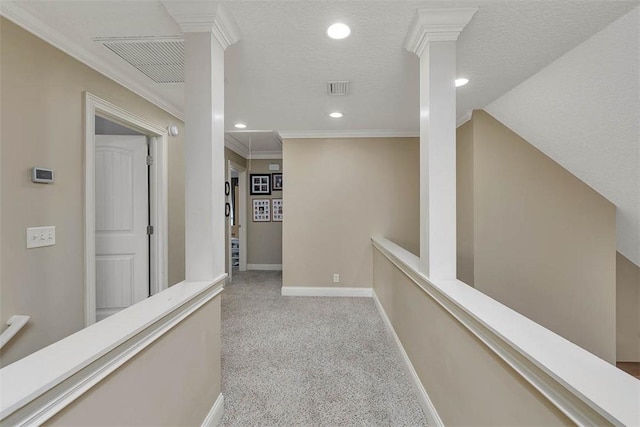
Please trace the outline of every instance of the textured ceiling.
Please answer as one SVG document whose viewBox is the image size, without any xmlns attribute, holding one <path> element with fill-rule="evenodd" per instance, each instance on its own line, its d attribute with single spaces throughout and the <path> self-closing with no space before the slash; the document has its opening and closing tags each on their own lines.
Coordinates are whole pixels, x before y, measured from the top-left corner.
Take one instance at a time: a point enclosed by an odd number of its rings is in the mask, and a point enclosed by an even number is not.
<svg viewBox="0 0 640 427">
<path fill-rule="evenodd" d="M 558 60 L 489 105 L 486 110 L 617 206 L 617 250 L 640 267 L 640 42 L 640 9 L 636 8 Z"/>
<path fill-rule="evenodd" d="M 458 90 L 458 114 L 483 107 L 565 53 L 626 12 L 637 2 L 617 1 L 521 1 L 517 0 L 499 1 L 426 1 L 242 1 L 224 2 L 240 27 L 243 39 L 226 51 L 226 126 L 230 131 L 235 121 L 243 121 L 252 129 L 276 129 L 280 131 L 353 131 L 382 130 L 388 133 L 415 133 L 418 129 L 418 62 L 416 57 L 403 49 L 403 41 L 416 8 L 428 7 L 479 6 L 479 10 L 460 37 L 458 45 L 458 74 L 468 77 L 472 82 Z M 168 36 L 180 35 L 180 30 L 159 1 L 21 1 L 19 6 L 84 50 L 102 61 L 154 95 L 178 114 L 184 108 L 183 84 L 157 84 L 99 43 L 94 38 Z M 325 36 L 326 27 L 337 20 L 351 25 L 352 35 L 343 41 L 331 40 Z M 350 96 L 329 98 L 326 93 L 326 80 L 351 80 Z M 328 119 L 327 112 L 340 109 L 346 115 L 340 120 Z"/>
</svg>

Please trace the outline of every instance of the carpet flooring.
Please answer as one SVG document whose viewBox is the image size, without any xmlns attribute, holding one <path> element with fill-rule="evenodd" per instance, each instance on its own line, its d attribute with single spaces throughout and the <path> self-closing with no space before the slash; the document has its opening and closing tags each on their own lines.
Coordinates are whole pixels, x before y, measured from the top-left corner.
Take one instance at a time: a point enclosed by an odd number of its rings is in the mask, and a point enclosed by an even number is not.
<svg viewBox="0 0 640 427">
<path fill-rule="evenodd" d="M 225 410 L 221 426 L 423 426 L 427 424 L 397 350 L 371 298 L 284 297 L 280 295 L 282 272 L 250 271 L 234 274 L 234 281 L 226 287 L 222 297 L 222 390 L 225 397 Z"/>
</svg>

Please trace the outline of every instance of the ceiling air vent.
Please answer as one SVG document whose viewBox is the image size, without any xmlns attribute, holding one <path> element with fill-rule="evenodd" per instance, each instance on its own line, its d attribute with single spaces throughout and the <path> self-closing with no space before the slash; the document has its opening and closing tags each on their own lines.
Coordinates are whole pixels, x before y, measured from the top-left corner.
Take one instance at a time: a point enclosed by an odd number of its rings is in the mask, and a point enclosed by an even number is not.
<svg viewBox="0 0 640 427">
<path fill-rule="evenodd" d="M 328 94 L 334 96 L 345 96 L 348 94 L 350 83 L 350 81 L 328 81 L 327 84 Z"/>
<path fill-rule="evenodd" d="M 184 41 L 176 38 L 149 38 L 95 39 L 107 48 L 151 79 L 157 83 L 184 83 Z"/>
</svg>

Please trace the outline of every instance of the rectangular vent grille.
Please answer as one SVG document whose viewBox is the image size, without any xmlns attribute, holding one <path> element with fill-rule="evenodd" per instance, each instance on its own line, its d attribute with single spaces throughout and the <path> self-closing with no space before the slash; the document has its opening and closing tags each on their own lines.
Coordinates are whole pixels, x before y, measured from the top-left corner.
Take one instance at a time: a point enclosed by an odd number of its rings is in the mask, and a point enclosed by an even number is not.
<svg viewBox="0 0 640 427">
<path fill-rule="evenodd" d="M 327 86 L 328 94 L 334 96 L 344 96 L 348 95 L 350 83 L 349 81 L 328 81 Z"/>
<path fill-rule="evenodd" d="M 134 41 L 102 42 L 104 46 L 112 51 L 141 72 L 157 83 L 184 83 L 184 42 L 175 40 L 167 41 L 154 41 Z"/>
</svg>

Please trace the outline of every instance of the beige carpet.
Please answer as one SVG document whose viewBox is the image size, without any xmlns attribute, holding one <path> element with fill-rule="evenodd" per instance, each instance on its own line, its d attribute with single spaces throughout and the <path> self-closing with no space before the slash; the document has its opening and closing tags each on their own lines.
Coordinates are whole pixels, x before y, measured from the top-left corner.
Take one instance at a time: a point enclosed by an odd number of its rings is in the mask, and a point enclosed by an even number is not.
<svg viewBox="0 0 640 427">
<path fill-rule="evenodd" d="M 281 272 L 247 272 L 234 275 L 234 282 L 227 286 L 222 297 L 222 386 L 225 399 L 225 412 L 221 426 L 425 426 L 426 422 L 396 348 L 389 336 L 372 300 L 368 298 L 281 297 Z"/>
</svg>

